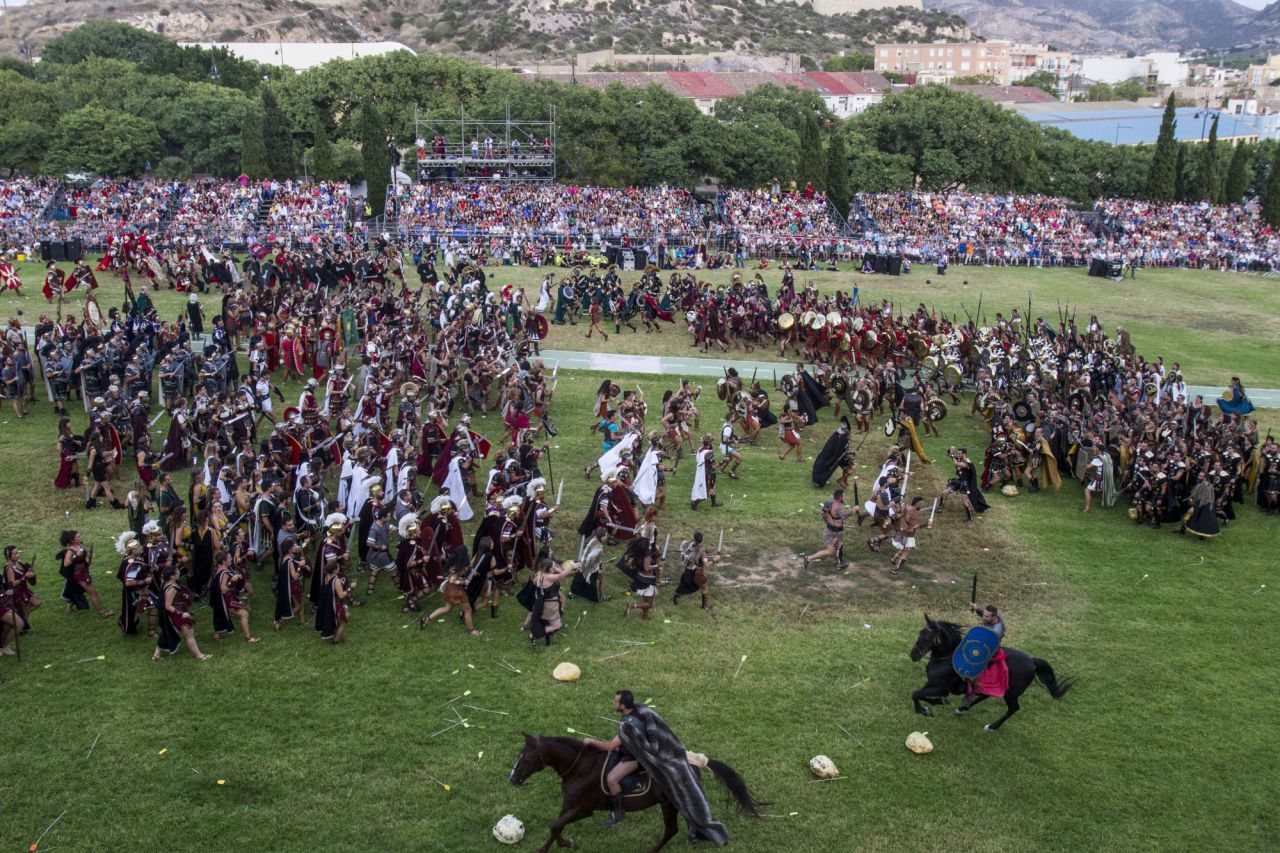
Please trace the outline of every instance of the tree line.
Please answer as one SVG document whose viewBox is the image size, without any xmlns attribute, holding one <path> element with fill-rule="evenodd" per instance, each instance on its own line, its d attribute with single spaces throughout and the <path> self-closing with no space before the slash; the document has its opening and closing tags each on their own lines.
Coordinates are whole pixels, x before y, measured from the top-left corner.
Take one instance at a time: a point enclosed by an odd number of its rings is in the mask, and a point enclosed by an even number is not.
<svg viewBox="0 0 1280 853">
<path fill-rule="evenodd" d="M 825 190 L 842 212 L 855 192 L 919 189 L 1043 193 L 1085 202 L 1101 196 L 1236 202 L 1248 196 L 1267 197 L 1270 183 L 1278 183 L 1271 211 L 1280 220 L 1280 170 L 1272 167 L 1278 151 L 1274 142 L 1235 146 L 1215 141 L 1191 148 L 1163 132 L 1156 146 L 1121 146 L 1084 141 L 1057 129 L 1040 127 L 997 105 L 940 85 L 897 90 L 858 116 L 838 121 L 815 92 L 769 85 L 717 103 L 714 117 L 700 114 L 693 102 L 655 85 L 645 88 L 567 86 L 440 55 L 393 54 L 335 61 L 300 73 L 235 58 L 225 51 L 179 47 L 161 36 L 114 22 L 90 22 L 48 43 L 37 65 L 0 59 L 0 101 L 9 105 L 0 128 L 0 169 L 31 174 L 91 173 L 97 175 L 184 178 L 194 174 L 285 179 L 306 175 L 321 180 L 371 179 L 370 200 L 380 200 L 390 169 L 390 145 L 407 152 L 413 147 L 415 109 L 425 116 L 499 119 L 506 113 L 527 119 L 556 116 L 558 173 L 567 182 L 612 186 L 669 184 L 688 187 L 713 179 L 727 186 L 807 185 Z"/>
</svg>

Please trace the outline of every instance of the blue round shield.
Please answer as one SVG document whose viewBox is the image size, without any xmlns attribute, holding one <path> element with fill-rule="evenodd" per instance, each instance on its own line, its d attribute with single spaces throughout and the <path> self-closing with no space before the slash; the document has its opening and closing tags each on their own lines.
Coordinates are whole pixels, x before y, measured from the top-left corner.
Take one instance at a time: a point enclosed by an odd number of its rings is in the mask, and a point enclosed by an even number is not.
<svg viewBox="0 0 1280 853">
<path fill-rule="evenodd" d="M 984 626 L 979 625 L 971 628 L 953 654 L 952 662 L 954 671 L 963 678 L 977 678 L 982 672 L 999 647 L 999 637 L 995 632 Z"/>
</svg>

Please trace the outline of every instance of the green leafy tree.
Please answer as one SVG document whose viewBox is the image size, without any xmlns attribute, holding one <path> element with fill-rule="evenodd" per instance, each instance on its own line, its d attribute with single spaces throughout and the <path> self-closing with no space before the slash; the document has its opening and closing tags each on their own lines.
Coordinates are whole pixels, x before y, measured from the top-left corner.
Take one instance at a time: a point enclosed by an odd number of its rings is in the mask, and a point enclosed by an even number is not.
<svg viewBox="0 0 1280 853">
<path fill-rule="evenodd" d="M 241 92 L 206 83 L 188 85 L 186 94 L 169 101 L 160 127 L 169 149 L 181 151 L 182 157 L 194 172 L 222 177 L 234 177 L 241 173 L 242 136 L 241 131 L 249 112 L 256 112 L 256 102 Z"/>
<path fill-rule="evenodd" d="M 275 96 L 270 89 L 263 88 L 261 95 L 264 140 L 271 176 L 279 180 L 290 179 L 296 176 L 297 166 L 297 158 L 292 135 L 291 123 L 281 109 Z"/>
<path fill-rule="evenodd" d="M 1241 142 L 1234 146 L 1223 189 L 1222 202 L 1229 204 L 1240 203 L 1243 199 L 1248 186 L 1248 169 L 1250 157 L 1249 147 L 1247 143 Z"/>
<path fill-rule="evenodd" d="M 158 130 L 151 121 L 136 116 L 114 113 L 101 107 L 87 106 L 63 115 L 59 120 L 54 139 L 42 162 L 45 171 L 55 174 L 82 172 L 106 176 L 137 176 L 143 172 L 147 164 L 157 161 L 162 149 L 162 141 Z"/>
<path fill-rule="evenodd" d="M 1262 215 L 1265 221 L 1273 227 L 1280 227 L 1280 145 L 1275 145 L 1263 200 Z"/>
<path fill-rule="evenodd" d="M 1019 85 L 1037 88 L 1056 97 L 1058 94 L 1058 76 L 1053 72 L 1041 69 L 1034 72 L 1021 80 Z"/>
<path fill-rule="evenodd" d="M 372 101 L 366 101 L 359 109 L 359 140 L 361 148 L 363 164 L 363 175 L 367 184 L 368 204 L 374 216 L 382 215 L 385 207 L 386 190 L 390 182 L 391 161 L 388 149 L 388 141 L 386 129 L 379 110 Z"/>
<path fill-rule="evenodd" d="M 254 180 L 270 177 L 270 164 L 263 134 L 263 116 L 257 109 L 250 109 L 245 115 L 241 125 L 240 144 L 240 169 L 243 174 Z"/>
<path fill-rule="evenodd" d="M 823 70 L 835 72 L 859 72 L 874 69 L 874 58 L 870 52 L 853 51 L 840 56 L 830 56 L 822 62 Z"/>
<path fill-rule="evenodd" d="M 837 210 L 843 215 L 847 215 L 852 195 L 850 183 L 850 170 L 844 135 L 840 128 L 835 128 L 830 135 L 827 152 L 826 177 L 825 186 L 828 197 Z"/>
<path fill-rule="evenodd" d="M 913 183 L 927 190 L 947 190 L 962 184 L 978 190 L 1017 190 L 1030 189 L 1041 131 L 1028 121 L 984 99 L 943 86 L 928 85 L 890 94 L 880 103 L 849 120 L 851 128 L 882 154 L 906 156 L 914 177 Z"/>
<path fill-rule="evenodd" d="M 1175 137 L 1176 129 L 1176 97 L 1171 93 L 1167 101 L 1153 155 L 1145 193 L 1148 199 L 1159 201 L 1171 201 L 1175 198 L 1179 172 L 1177 166 L 1179 147 Z"/>
<path fill-rule="evenodd" d="M 1218 201 L 1221 195 L 1221 189 L 1217 162 L 1218 148 L 1217 141 L 1219 118 L 1215 112 L 1207 142 L 1202 146 L 1191 191 L 1192 200 Z"/>
<path fill-rule="evenodd" d="M 48 134 L 47 129 L 35 122 L 24 119 L 11 119 L 0 125 L 0 168 L 32 174 L 38 171 L 48 143 Z"/>
</svg>

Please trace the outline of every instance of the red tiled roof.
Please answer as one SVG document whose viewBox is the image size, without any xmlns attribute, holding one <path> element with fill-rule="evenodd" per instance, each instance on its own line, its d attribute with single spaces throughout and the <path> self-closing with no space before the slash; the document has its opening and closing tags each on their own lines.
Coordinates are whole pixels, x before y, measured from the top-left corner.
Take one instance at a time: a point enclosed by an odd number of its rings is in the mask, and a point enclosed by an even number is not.
<svg viewBox="0 0 1280 853">
<path fill-rule="evenodd" d="M 720 75 L 713 72 L 667 71 L 666 75 L 672 80 L 690 97 L 702 99 L 728 97 L 736 94 L 733 88 L 721 79 Z"/>
<path fill-rule="evenodd" d="M 997 103 L 1011 103 L 1015 104 L 1034 103 L 1050 103 L 1058 100 L 1053 96 L 1036 87 L 1022 86 L 960 85 L 954 85 L 954 89 L 976 95 L 987 100 Z"/>
<path fill-rule="evenodd" d="M 887 82 L 879 74 L 868 75 L 858 72 L 810 72 L 807 76 L 814 80 L 833 94 L 840 95 L 866 95 L 879 93 L 887 87 Z"/>
<path fill-rule="evenodd" d="M 778 85 L 783 87 L 794 86 L 798 88 L 813 91 L 819 88 L 811 81 L 802 75 L 785 72 L 769 72 L 768 76 Z"/>
</svg>

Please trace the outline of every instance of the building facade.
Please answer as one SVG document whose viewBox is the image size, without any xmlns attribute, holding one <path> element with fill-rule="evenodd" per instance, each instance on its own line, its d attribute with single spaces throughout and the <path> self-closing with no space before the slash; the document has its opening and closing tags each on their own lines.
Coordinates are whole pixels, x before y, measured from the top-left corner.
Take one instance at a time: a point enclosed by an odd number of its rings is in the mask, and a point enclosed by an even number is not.
<svg viewBox="0 0 1280 853">
<path fill-rule="evenodd" d="M 1011 43 L 1007 41 L 989 41 L 985 42 L 971 42 L 893 43 L 876 45 L 874 57 L 876 71 L 923 77 L 929 82 L 945 82 L 956 77 L 990 77 L 995 85 L 1006 86 L 1011 83 Z"/>
</svg>

